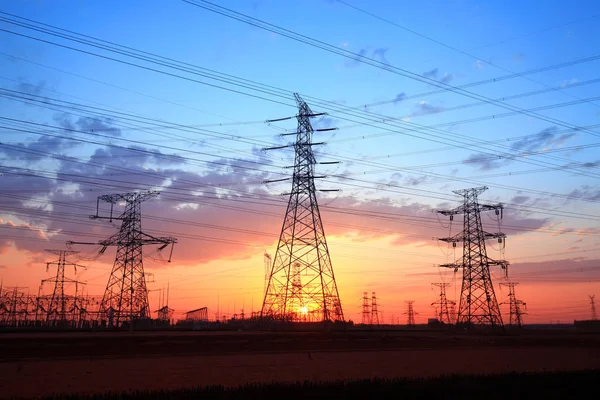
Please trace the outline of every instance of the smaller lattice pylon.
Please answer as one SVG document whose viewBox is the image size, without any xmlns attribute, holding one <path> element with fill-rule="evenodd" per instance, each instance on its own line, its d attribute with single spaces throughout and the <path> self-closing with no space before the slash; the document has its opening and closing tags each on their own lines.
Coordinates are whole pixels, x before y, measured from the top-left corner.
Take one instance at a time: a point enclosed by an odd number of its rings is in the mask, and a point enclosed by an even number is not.
<svg viewBox="0 0 600 400">
<path fill-rule="evenodd" d="M 457 320 L 456 304 L 454 301 L 452 305 L 451 303 L 449 306 L 449 315 L 451 322 L 451 324 L 456 324 Z"/>
<path fill-rule="evenodd" d="M 523 327 L 523 320 L 522 316 L 527 313 L 523 311 L 522 307 L 526 309 L 526 303 L 516 298 L 515 287 L 519 282 L 502 282 L 499 286 L 505 286 L 509 288 L 509 301 L 500 303 L 500 305 L 509 304 L 510 310 L 510 315 L 509 322 L 510 326 L 517 327 Z"/>
<path fill-rule="evenodd" d="M 409 301 L 405 301 L 407 307 L 407 311 L 403 314 L 408 316 L 407 317 L 407 325 L 410 326 L 414 326 L 415 324 L 415 317 L 418 313 L 417 314 L 414 310 L 414 302 L 415 301 L 411 300 Z"/>
<path fill-rule="evenodd" d="M 368 293 L 369 292 L 364 292 L 362 300 L 363 300 L 362 307 L 362 324 L 365 325 L 370 325 L 371 321 L 370 317 L 371 317 L 369 300 Z"/>
<path fill-rule="evenodd" d="M 371 325 L 379 325 L 380 321 L 379 322 L 379 317 L 377 301 L 376 293 L 372 291 L 371 310 Z"/>
<path fill-rule="evenodd" d="M 52 278 L 48 278 L 41 281 L 42 285 L 45 283 L 54 283 L 54 287 L 50 302 L 46 311 L 46 321 L 57 320 L 63 322 L 67 320 L 67 315 L 75 311 L 77 307 L 77 299 L 78 295 L 76 288 L 75 295 L 71 298 L 65 294 L 65 283 L 75 284 L 77 286 L 81 282 L 65 277 L 65 267 L 73 267 L 76 274 L 78 268 L 87 268 L 84 266 L 67 262 L 66 259 L 69 255 L 77 254 L 77 251 L 65 250 L 46 250 L 46 251 L 59 257 L 59 259 L 46 264 L 46 271 L 55 266 L 57 269 L 56 276 Z M 72 299 L 72 304 L 67 304 Z"/>
<path fill-rule="evenodd" d="M 592 320 L 598 320 L 597 313 L 595 302 L 595 295 L 589 295 L 591 308 L 591 314 Z"/>
<path fill-rule="evenodd" d="M 435 287 L 439 287 L 440 291 L 439 300 L 430 304 L 436 308 L 436 316 L 440 322 L 448 324 L 452 324 L 454 320 L 451 319 L 449 310 L 450 306 L 454 306 L 456 303 L 450 300 L 447 300 L 446 293 L 446 287 L 451 285 L 448 283 L 432 283 L 431 285 Z"/>
</svg>

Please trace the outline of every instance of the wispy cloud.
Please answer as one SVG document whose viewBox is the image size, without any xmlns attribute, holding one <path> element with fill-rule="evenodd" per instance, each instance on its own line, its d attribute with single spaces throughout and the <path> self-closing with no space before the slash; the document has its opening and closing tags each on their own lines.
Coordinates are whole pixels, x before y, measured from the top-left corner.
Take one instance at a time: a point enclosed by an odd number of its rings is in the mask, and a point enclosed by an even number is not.
<svg viewBox="0 0 600 400">
<path fill-rule="evenodd" d="M 360 66 L 362 56 L 363 57 L 368 57 L 376 60 L 388 65 L 390 64 L 386 57 L 387 52 L 388 54 L 389 48 L 387 47 L 382 47 L 376 48 L 366 47 L 360 49 L 356 56 L 350 59 L 347 59 L 344 63 L 345 66 L 351 68 Z M 343 43 L 344 47 L 348 47 L 348 43 Z"/>
<path fill-rule="evenodd" d="M 519 62 L 525 59 L 525 54 L 522 52 L 520 52 L 513 55 L 512 58 L 514 61 L 518 61 Z"/>
<path fill-rule="evenodd" d="M 405 92 L 400 92 L 402 93 L 397 94 L 394 100 L 394 104 L 396 104 L 404 100 L 407 96 Z"/>
<path fill-rule="evenodd" d="M 437 78 L 439 71 L 438 67 L 433 69 L 425 72 L 422 75 L 428 78 L 435 79 Z"/>
<path fill-rule="evenodd" d="M 424 72 L 423 71 L 422 75 L 427 78 L 436 80 L 438 81 L 446 84 L 450 82 L 454 79 L 454 75 L 447 72 L 441 73 L 438 67 L 435 68 Z"/>
<path fill-rule="evenodd" d="M 575 132 L 560 133 L 555 125 L 542 130 L 534 135 L 528 136 L 512 143 L 509 150 L 515 153 L 506 157 L 501 155 L 495 156 L 482 153 L 477 153 L 469 155 L 463 162 L 466 164 L 472 165 L 483 171 L 499 168 L 507 165 L 516 159 L 526 156 L 530 153 L 547 150 L 561 146 L 574 136 L 577 136 Z M 595 166 L 595 163 L 589 163 L 589 167 Z"/>
</svg>

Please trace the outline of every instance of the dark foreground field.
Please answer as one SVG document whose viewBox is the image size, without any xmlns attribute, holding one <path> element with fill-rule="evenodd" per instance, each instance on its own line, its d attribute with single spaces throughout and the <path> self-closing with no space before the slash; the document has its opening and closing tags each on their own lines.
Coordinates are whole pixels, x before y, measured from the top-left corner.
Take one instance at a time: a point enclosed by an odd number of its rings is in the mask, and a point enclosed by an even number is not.
<svg viewBox="0 0 600 400">
<path fill-rule="evenodd" d="M 514 372 L 575 371 L 600 369 L 600 335 L 569 332 L 531 332 L 479 335 L 451 332 L 406 331 L 402 332 L 342 332 L 332 333 L 212 332 L 131 333 L 72 333 L 0 334 L 0 397 L 22 396 L 29 397 L 61 393 L 97 393 L 136 390 L 177 390 L 201 386 L 220 385 L 230 388 L 245 384 L 257 383 L 309 381 L 313 382 L 360 379 L 422 378 L 453 374 L 497 374 Z M 590 379 L 588 374 L 560 375 L 582 385 Z M 495 393 L 505 390 L 503 385 L 488 390 Z M 185 392 L 189 398 L 201 396 L 195 392 Z M 396 382 L 389 385 L 419 384 Z M 374 386 L 389 387 L 380 382 Z M 518 380 L 531 378 L 512 377 Z"/>
<path fill-rule="evenodd" d="M 370 379 L 328 382 L 306 382 L 263 384 L 248 384 L 235 387 L 216 386 L 175 390 L 138 391 L 118 393 L 108 393 L 82 396 L 72 395 L 62 395 L 46 398 L 56 400 L 84 399 L 95 400 L 113 400 L 126 398 L 134 400 L 159 399 L 283 399 L 289 400 L 318 398 L 343 399 L 384 399 L 391 398 L 414 399 L 432 399 L 449 398 L 498 400 L 515 399 L 571 399 L 588 397 L 600 377 L 600 371 L 580 371 L 578 372 L 532 373 L 515 373 L 483 376 L 467 375 L 457 375 L 434 378 L 408 379 L 404 378 L 392 379 Z"/>
</svg>

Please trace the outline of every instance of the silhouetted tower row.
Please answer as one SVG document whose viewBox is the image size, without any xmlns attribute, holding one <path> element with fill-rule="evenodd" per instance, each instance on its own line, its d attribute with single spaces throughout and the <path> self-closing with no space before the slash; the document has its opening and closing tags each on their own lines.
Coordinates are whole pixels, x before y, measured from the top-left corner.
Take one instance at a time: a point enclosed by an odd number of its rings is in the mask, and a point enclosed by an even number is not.
<svg viewBox="0 0 600 400">
<path fill-rule="evenodd" d="M 597 314 L 595 302 L 595 295 L 589 295 L 591 307 L 591 314 L 592 320 L 596 320 L 598 319 Z"/>
<path fill-rule="evenodd" d="M 380 324 L 379 317 L 377 301 L 376 293 L 372 291 L 371 311 L 371 325 L 378 325 Z"/>
<path fill-rule="evenodd" d="M 451 285 L 448 283 L 432 283 L 432 286 L 439 287 L 440 291 L 439 300 L 433 303 L 432 302 L 432 306 L 437 306 L 437 316 L 440 322 L 448 324 L 453 324 L 454 322 L 450 315 L 449 308 L 450 305 L 454 306 L 456 302 L 447 300 L 446 293 L 446 287 Z"/>
<path fill-rule="evenodd" d="M 121 228 L 117 233 L 105 240 L 98 242 L 102 246 L 101 255 L 108 246 L 117 246 L 116 258 L 100 305 L 100 312 L 102 316 L 108 319 L 109 326 L 119 326 L 128 321 L 132 328 L 134 320 L 150 318 L 150 311 L 148 297 L 148 293 L 143 265 L 142 249 L 144 245 L 157 244 L 159 252 L 171 244 L 170 260 L 176 239 L 171 237 L 154 237 L 142 231 L 141 224 L 141 203 L 160 194 L 155 191 L 141 192 L 105 195 L 97 197 L 97 214 L 89 217 L 93 219 L 107 219 L 111 222 L 115 220 L 121 220 Z M 110 204 L 110 215 L 107 217 L 99 215 L 99 204 L 101 200 Z M 118 216 L 113 216 L 114 204 L 125 203 L 125 210 Z M 71 242 L 67 244 L 96 244 L 96 243 Z"/>
<path fill-rule="evenodd" d="M 265 149 L 270 150 L 294 146 L 295 152 L 295 160 L 293 168 L 292 185 L 288 205 L 268 281 L 261 312 L 262 317 L 288 320 L 297 318 L 299 314 L 309 313 L 314 321 L 343 321 L 344 317 L 316 196 L 315 179 L 322 176 L 315 176 L 314 167 L 316 163 L 312 147 L 324 143 L 312 143 L 313 130 L 309 118 L 325 114 L 315 114 L 298 94 L 294 94 L 299 110 L 296 117 L 298 123 L 295 143 L 288 146 L 281 146 Z M 294 278 L 299 275 L 303 277 L 299 287 L 294 286 Z M 301 302 L 293 301 L 295 296 L 300 298 Z M 287 178 L 268 182 L 284 181 Z"/>
<path fill-rule="evenodd" d="M 506 235 L 500 232 L 494 233 L 485 232 L 482 227 L 481 212 L 494 211 L 501 220 L 503 208 L 502 204 L 494 205 L 479 204 L 477 196 L 487 189 L 486 187 L 475 188 L 453 191 L 464 197 L 463 205 L 452 210 L 441 210 L 437 213 L 448 216 L 453 220 L 454 215 L 464 214 L 463 231 L 453 237 L 441 238 L 439 240 L 450 243 L 455 247 L 457 242 L 463 242 L 463 253 L 461 261 L 451 264 L 443 264 L 442 267 L 454 268 L 455 272 L 462 268 L 463 274 L 461 293 L 457 319 L 457 325 L 469 327 L 480 325 L 489 325 L 500 328 L 503 324 L 499 307 L 494 290 L 489 267 L 496 264 L 506 270 L 509 262 L 493 260 L 487 256 L 485 241 L 489 239 L 497 239 L 501 244 Z"/>
<path fill-rule="evenodd" d="M 368 292 L 364 292 L 362 300 L 362 324 L 367 325 L 371 324 L 371 316 Z"/>
<path fill-rule="evenodd" d="M 404 314 L 407 315 L 407 325 L 410 326 L 414 326 L 415 324 L 415 315 L 417 314 L 414 310 L 414 301 L 410 300 L 412 301 L 405 301 L 407 310 Z"/>
<path fill-rule="evenodd" d="M 81 306 L 77 304 L 79 282 L 75 280 L 65 277 L 65 267 L 73 267 L 75 274 L 78 267 L 86 269 L 86 267 L 78 264 L 67 262 L 66 259 L 69 255 L 77 254 L 77 251 L 65 250 L 45 250 L 48 252 L 57 255 L 60 259 L 46 263 L 46 272 L 51 267 L 56 267 L 57 271 L 55 277 L 42 280 L 42 284 L 47 283 L 54 283 L 54 288 L 46 313 L 46 322 L 59 321 L 63 323 L 67 320 L 68 315 L 79 310 L 77 309 Z M 65 293 L 65 283 L 75 284 L 75 296 L 68 296 Z M 70 297 L 72 301 L 68 301 Z"/>
<path fill-rule="evenodd" d="M 515 327 L 523 327 L 523 321 L 522 316 L 526 314 L 521 308 L 522 307 L 526 308 L 526 303 L 516 298 L 515 287 L 519 282 L 505 282 L 501 283 L 500 282 L 500 286 L 505 286 L 509 288 L 509 302 L 508 302 L 510 309 L 510 320 L 509 325 Z M 507 304 L 505 302 L 500 304 Z"/>
</svg>

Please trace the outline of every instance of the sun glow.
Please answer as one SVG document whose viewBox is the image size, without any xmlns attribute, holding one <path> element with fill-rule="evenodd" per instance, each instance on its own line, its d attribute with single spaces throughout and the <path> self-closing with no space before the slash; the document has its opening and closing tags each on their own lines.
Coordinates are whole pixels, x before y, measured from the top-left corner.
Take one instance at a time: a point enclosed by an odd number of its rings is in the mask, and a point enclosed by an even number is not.
<svg viewBox="0 0 600 400">
<path fill-rule="evenodd" d="M 305 306 L 304 306 L 300 308 L 300 313 L 305 314 L 309 313 L 308 312 L 308 308 Z"/>
</svg>

